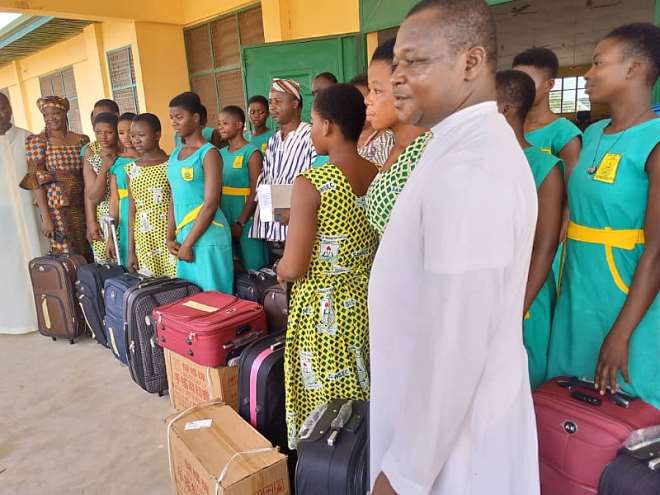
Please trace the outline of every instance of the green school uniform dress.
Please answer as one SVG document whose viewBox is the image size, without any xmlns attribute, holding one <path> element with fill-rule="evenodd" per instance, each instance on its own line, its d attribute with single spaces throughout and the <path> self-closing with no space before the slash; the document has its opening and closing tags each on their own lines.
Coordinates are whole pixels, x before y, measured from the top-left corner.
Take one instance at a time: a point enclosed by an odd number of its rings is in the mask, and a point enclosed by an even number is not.
<svg viewBox="0 0 660 495">
<path fill-rule="evenodd" d="M 545 381 L 547 373 L 547 358 L 552 320 L 552 315 L 556 298 L 556 285 L 552 272 L 550 272 L 545 283 L 530 307 L 523 324 L 524 332 L 523 331 L 524 343 L 527 350 L 530 381 L 532 388 L 536 388 Z M 553 168 L 560 165 L 561 160 L 553 155 L 548 154 L 533 146 L 523 150 L 529 163 L 535 181 L 537 192 Z"/>
<path fill-rule="evenodd" d="M 128 231 L 129 225 L 128 220 L 129 210 L 128 189 L 126 167 L 129 164 L 134 162 L 135 158 L 118 157 L 109 172 L 114 175 L 116 179 L 117 189 L 119 200 L 119 222 L 117 232 L 119 247 L 119 263 L 126 266 L 128 261 Z"/>
<path fill-rule="evenodd" d="M 603 134 L 611 120 L 597 122 L 588 128 L 584 137 L 584 145 L 579 162 L 568 184 L 570 220 L 563 277 L 553 321 L 548 366 L 548 377 L 561 375 L 593 377 L 602 344 L 624 305 L 635 270 L 644 251 L 644 229 L 649 181 L 645 166 L 649 156 L 660 141 L 660 117 L 615 134 Z M 660 408 L 660 299 L 657 295 L 632 335 L 629 345 L 628 369 L 631 383 L 627 385 L 619 373 L 619 386 L 638 397 Z"/>
<path fill-rule="evenodd" d="M 566 118 L 559 118 L 551 123 L 538 129 L 525 133 L 525 138 L 528 142 L 536 147 L 540 148 L 544 152 L 559 157 L 562 150 L 570 141 L 577 137 L 581 137 L 582 133 L 578 127 Z M 553 262 L 552 268 L 556 284 L 560 284 L 561 261 L 565 245 L 561 244 L 558 249 Z"/>
<path fill-rule="evenodd" d="M 196 284 L 205 291 L 213 290 L 233 294 L 233 265 L 230 227 L 221 209 L 219 207 L 206 231 L 198 239 L 193 246 L 194 262 L 176 261 L 176 276 Z M 183 147 L 177 146 L 170 157 L 167 173 L 171 188 L 177 232 L 176 237 L 178 243 L 183 243 L 193 227 L 204 201 L 204 174 L 203 161 L 206 154 L 215 147 L 208 142 L 182 161 L 178 158 Z"/>
<path fill-rule="evenodd" d="M 236 151 L 230 151 L 228 147 L 224 147 L 220 151 L 223 162 L 223 185 L 221 207 L 230 226 L 237 222 L 246 203 L 247 198 L 251 192 L 248 161 L 252 155 L 259 152 L 258 148 L 251 142 Z M 239 255 L 244 268 L 248 270 L 257 270 L 265 266 L 268 261 L 268 252 L 265 241 L 248 237 L 254 220 L 250 218 L 243 227 L 241 237 L 235 248 L 235 252 Z"/>
<path fill-rule="evenodd" d="M 251 143 L 265 156 L 266 151 L 269 139 L 273 135 L 275 131 L 269 129 L 265 132 L 257 136 L 254 136 L 251 131 L 247 130 L 244 134 L 244 138 Z"/>
</svg>

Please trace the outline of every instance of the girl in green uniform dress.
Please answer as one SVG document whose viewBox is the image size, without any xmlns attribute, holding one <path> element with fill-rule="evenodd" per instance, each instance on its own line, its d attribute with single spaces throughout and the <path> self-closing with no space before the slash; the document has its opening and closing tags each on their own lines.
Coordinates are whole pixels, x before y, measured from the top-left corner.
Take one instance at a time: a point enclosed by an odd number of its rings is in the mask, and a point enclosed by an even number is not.
<svg viewBox="0 0 660 495">
<path fill-rule="evenodd" d="M 163 276 L 175 277 L 175 261 L 168 251 L 167 244 L 167 224 L 171 190 L 167 178 L 167 155 L 160 147 L 161 125 L 157 116 L 149 113 L 142 113 L 134 119 L 131 129 L 131 137 L 134 148 L 142 156 L 134 162 L 126 166 L 129 206 L 128 269 L 133 272 L 138 271 L 143 274 L 156 277 Z"/>
<path fill-rule="evenodd" d="M 595 123 L 586 130 L 581 158 L 570 179 L 568 193 L 570 217 L 564 272 L 552 328 L 548 375 L 593 376 L 601 393 L 618 385 L 656 407 L 660 406 L 660 227 L 660 119 L 649 107 L 651 92 L 660 71 L 660 28 L 651 24 L 639 23 L 617 28 L 599 43 L 594 51 L 592 67 L 586 75 L 588 92 L 592 102 L 610 105 L 612 118 Z"/>
<path fill-rule="evenodd" d="M 219 205 L 222 186 L 222 164 L 217 149 L 202 137 L 200 122 L 206 111 L 195 93 L 186 92 L 170 100 L 170 118 L 175 132 L 183 138 L 183 144 L 175 148 L 170 157 L 167 173 L 172 192 L 172 197 L 169 208 L 167 242 L 170 253 L 176 257 L 176 275 L 197 285 L 204 290 L 215 290 L 229 294 L 233 294 L 233 266 L 230 227 Z"/>
<path fill-rule="evenodd" d="M 257 180 L 262 171 L 262 155 L 255 145 L 246 141 L 241 133 L 245 123 L 245 115 L 242 109 L 236 106 L 228 106 L 223 109 L 218 118 L 218 129 L 222 138 L 228 141 L 228 145 L 220 150 L 223 166 L 221 207 L 227 219 L 231 226 L 232 238 L 237 248 L 235 252 L 240 255 L 240 260 L 245 270 L 257 270 L 265 266 L 268 261 L 268 251 L 264 240 L 249 238 L 249 233 L 252 227 L 254 210 L 256 205 L 254 200 Z"/>
<path fill-rule="evenodd" d="M 544 152 L 526 141 L 524 133 L 524 124 L 525 118 L 534 101 L 535 95 L 534 81 L 525 73 L 515 70 L 497 72 L 496 80 L 498 108 L 512 127 L 529 163 L 538 193 L 538 217 L 524 307 L 523 339 L 527 352 L 531 387 L 536 388 L 545 381 L 547 373 L 547 360 L 553 312 L 556 296 L 555 281 L 551 271 L 552 261 L 557 248 L 561 225 L 564 190 L 560 159 Z"/>
<path fill-rule="evenodd" d="M 251 143 L 261 151 L 265 157 L 268 141 L 275 132 L 266 126 L 269 115 L 269 108 L 268 101 L 263 95 L 255 95 L 250 98 L 248 102 L 248 111 L 249 119 L 251 124 L 252 130 L 246 130 L 244 134 L 245 140 Z"/>
<path fill-rule="evenodd" d="M 357 153 L 357 141 L 364 125 L 365 109 L 362 94 L 350 85 L 336 84 L 320 92 L 313 103 L 311 135 L 315 150 L 330 157 L 330 162 L 323 167 L 308 170 L 297 177 L 294 184 L 289 229 L 284 255 L 278 266 L 278 278 L 293 283 L 285 348 L 286 417 L 290 448 L 296 447 L 299 428 L 308 415 L 318 406 L 338 398 L 368 400 L 370 389 L 369 375 L 367 290 L 370 271 L 379 238 L 368 222 L 364 206 L 364 195 L 377 170 Z"/>
<path fill-rule="evenodd" d="M 128 212 L 129 204 L 126 165 L 134 162 L 139 156 L 132 144 L 130 132 L 132 121 L 137 116 L 129 111 L 120 116 L 118 124 L 118 134 L 122 150 L 110 171 L 110 215 L 116 220 L 119 248 L 119 257 L 114 251 L 113 243 L 108 243 L 109 253 L 108 257 L 117 260 L 119 264 L 127 265 L 128 261 Z"/>
</svg>

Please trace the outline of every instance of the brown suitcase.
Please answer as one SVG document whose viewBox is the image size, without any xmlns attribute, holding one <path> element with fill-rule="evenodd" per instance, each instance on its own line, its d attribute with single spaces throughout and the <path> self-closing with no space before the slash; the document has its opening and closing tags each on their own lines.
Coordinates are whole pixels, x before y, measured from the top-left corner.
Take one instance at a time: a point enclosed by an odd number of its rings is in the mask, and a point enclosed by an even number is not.
<svg viewBox="0 0 660 495">
<path fill-rule="evenodd" d="M 270 333 L 281 333 L 286 331 L 288 318 L 288 294 L 290 283 L 286 289 L 279 284 L 269 288 L 265 291 L 264 308 L 266 314 L 268 329 Z"/>
<path fill-rule="evenodd" d="M 53 254 L 36 258 L 30 261 L 29 268 L 35 302 L 39 332 L 43 335 L 50 336 L 55 341 L 58 337 L 68 339 L 72 342 L 85 333 L 85 324 L 80 307 L 75 296 L 76 271 L 79 266 L 87 263 L 84 257 L 79 255 Z"/>
</svg>

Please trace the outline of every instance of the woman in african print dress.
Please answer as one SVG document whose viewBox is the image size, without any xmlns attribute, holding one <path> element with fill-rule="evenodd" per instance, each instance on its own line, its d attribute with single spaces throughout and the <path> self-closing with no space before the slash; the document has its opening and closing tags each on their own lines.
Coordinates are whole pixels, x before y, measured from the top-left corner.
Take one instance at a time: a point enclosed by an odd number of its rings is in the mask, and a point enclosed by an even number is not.
<svg viewBox="0 0 660 495">
<path fill-rule="evenodd" d="M 69 109 L 68 99 L 52 96 L 38 99 L 37 104 L 44 117 L 45 129 L 42 133 L 29 135 L 26 139 L 26 154 L 28 165 L 28 172 L 20 183 L 21 188 L 34 191 L 42 219 L 41 232 L 50 240 L 50 248 L 53 253 L 69 253 L 83 255 L 91 262 L 91 250 L 86 238 L 86 228 L 84 202 L 84 186 L 82 172 L 83 161 L 80 155 L 81 147 L 89 142 L 89 137 L 72 132 L 68 128 L 67 113 Z"/>
<path fill-rule="evenodd" d="M 294 282 L 291 297 L 285 351 L 286 414 L 289 446 L 295 449 L 300 425 L 316 407 L 337 398 L 368 400 L 370 388 L 369 380 L 367 288 L 370 270 L 379 238 L 368 222 L 364 208 L 364 196 L 377 171 L 375 166 L 357 154 L 357 141 L 365 121 L 365 107 L 362 95 L 354 86 L 338 84 L 321 91 L 316 97 L 312 113 L 312 140 L 317 153 L 329 155 L 329 163 L 322 167 L 306 171 L 297 178 L 294 184 L 288 236 L 284 255 L 277 268 L 279 280 Z"/>
</svg>

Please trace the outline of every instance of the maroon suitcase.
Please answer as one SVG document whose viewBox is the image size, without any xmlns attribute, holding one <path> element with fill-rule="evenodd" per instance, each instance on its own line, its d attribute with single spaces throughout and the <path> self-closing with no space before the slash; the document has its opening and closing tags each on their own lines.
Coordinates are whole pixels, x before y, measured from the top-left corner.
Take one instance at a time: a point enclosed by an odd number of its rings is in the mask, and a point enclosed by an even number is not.
<svg viewBox="0 0 660 495">
<path fill-rule="evenodd" d="M 157 308 L 153 312 L 159 345 L 188 358 L 198 364 L 210 367 L 225 366 L 229 357 L 241 348 L 267 333 L 266 318 L 262 307 L 254 302 L 241 300 L 236 297 L 217 292 L 203 292 Z"/>
<path fill-rule="evenodd" d="M 542 495 L 596 495 L 600 476 L 607 464 L 615 459 L 618 451 L 631 432 L 640 428 L 660 424 L 660 410 L 640 400 L 621 394 L 601 396 L 595 391 L 592 383 L 572 378 L 556 378 L 538 388 L 533 394 L 537 424 L 539 443 L 541 486 Z"/>
</svg>

